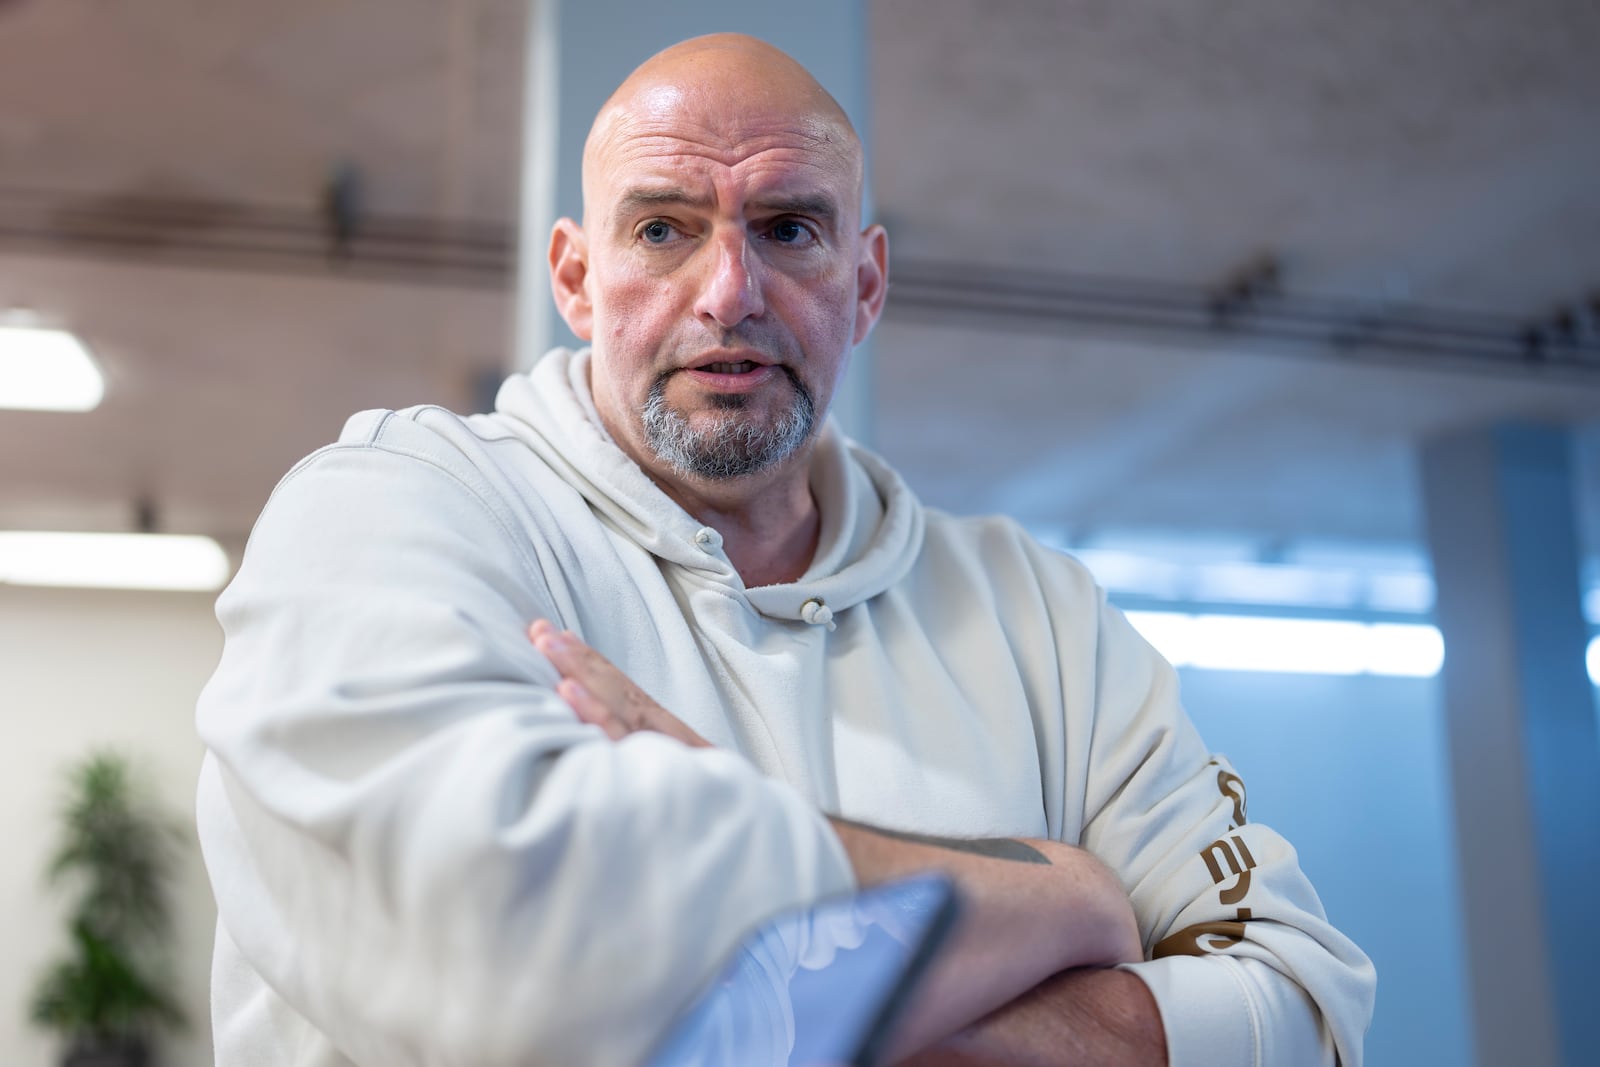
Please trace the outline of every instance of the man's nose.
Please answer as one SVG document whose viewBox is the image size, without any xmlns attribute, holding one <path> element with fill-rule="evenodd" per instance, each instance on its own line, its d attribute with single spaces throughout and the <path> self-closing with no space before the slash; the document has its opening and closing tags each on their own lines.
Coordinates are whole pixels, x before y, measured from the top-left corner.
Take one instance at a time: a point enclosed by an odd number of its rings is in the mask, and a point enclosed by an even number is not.
<svg viewBox="0 0 1600 1067">
<path fill-rule="evenodd" d="M 749 318 L 758 317 L 765 311 L 760 276 L 761 266 L 758 256 L 744 233 L 725 233 L 717 236 L 705 251 L 709 256 L 708 273 L 694 309 L 697 315 L 710 318 L 723 328 L 730 328 Z"/>
</svg>

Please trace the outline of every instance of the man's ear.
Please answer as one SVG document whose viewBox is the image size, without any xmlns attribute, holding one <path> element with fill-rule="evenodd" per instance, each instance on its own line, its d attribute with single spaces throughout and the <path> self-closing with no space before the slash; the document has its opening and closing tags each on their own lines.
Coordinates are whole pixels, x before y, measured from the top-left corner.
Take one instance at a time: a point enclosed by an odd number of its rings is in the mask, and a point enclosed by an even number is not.
<svg viewBox="0 0 1600 1067">
<path fill-rule="evenodd" d="M 888 262 L 888 237 L 883 225 L 873 224 L 863 231 L 860 241 L 860 255 L 857 268 L 857 296 L 858 304 L 855 321 L 853 344 L 860 344 L 868 335 L 881 314 L 887 294 Z"/>
<path fill-rule="evenodd" d="M 574 334 L 583 341 L 591 341 L 593 330 L 593 309 L 587 286 L 588 252 L 587 238 L 581 227 L 570 218 L 560 218 L 553 228 L 549 250 L 550 279 L 554 300 L 561 315 Z"/>
</svg>

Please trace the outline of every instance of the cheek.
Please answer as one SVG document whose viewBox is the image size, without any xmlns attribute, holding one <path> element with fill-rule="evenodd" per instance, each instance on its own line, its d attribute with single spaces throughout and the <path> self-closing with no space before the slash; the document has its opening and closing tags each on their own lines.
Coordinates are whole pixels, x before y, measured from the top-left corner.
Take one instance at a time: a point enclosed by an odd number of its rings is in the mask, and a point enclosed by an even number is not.
<svg viewBox="0 0 1600 1067">
<path fill-rule="evenodd" d="M 596 358 L 593 382 L 597 404 L 613 433 L 628 425 L 628 414 L 642 404 L 659 371 L 662 352 L 670 345 L 672 289 L 658 278 L 633 276 L 625 272 L 608 274 L 596 291 L 604 293 L 604 300 L 596 305 L 595 332 Z"/>
<path fill-rule="evenodd" d="M 818 354 L 844 353 L 850 348 L 854 332 L 855 308 L 855 290 L 853 274 L 829 278 L 825 283 L 804 290 L 802 303 L 798 306 L 803 329 L 808 341 L 808 346 Z"/>
<path fill-rule="evenodd" d="M 655 278 L 636 278 L 622 277 L 610 281 L 605 291 L 607 296 L 600 319 L 602 331 L 610 338 L 621 341 L 631 338 L 644 340 L 658 330 L 666 309 L 671 308 L 674 295 L 672 287 Z"/>
</svg>

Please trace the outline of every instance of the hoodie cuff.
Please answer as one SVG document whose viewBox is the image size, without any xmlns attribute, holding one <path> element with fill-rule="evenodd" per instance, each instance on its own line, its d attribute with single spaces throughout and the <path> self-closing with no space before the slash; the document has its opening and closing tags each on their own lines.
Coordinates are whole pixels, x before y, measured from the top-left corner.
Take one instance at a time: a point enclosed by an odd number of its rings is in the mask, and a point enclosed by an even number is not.
<svg viewBox="0 0 1600 1067">
<path fill-rule="evenodd" d="M 1234 960 L 1223 957 L 1174 956 L 1121 966 L 1144 981 L 1156 1001 L 1164 1027 L 1169 1067 L 1235 1067 L 1260 1064 L 1260 1021 Z"/>
</svg>

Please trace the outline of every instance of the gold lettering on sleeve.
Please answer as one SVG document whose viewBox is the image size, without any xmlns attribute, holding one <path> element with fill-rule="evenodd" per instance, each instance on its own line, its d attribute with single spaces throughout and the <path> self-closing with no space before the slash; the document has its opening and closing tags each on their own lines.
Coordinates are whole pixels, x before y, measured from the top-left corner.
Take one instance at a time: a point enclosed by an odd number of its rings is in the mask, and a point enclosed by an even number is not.
<svg viewBox="0 0 1600 1067">
<path fill-rule="evenodd" d="M 1219 901 L 1225 905 L 1237 905 L 1248 892 L 1251 879 L 1250 871 L 1257 865 L 1241 838 L 1235 835 L 1227 839 L 1218 839 L 1206 847 L 1201 854 L 1214 883 L 1219 885 L 1231 878 L 1238 878 L 1237 884 L 1220 892 Z M 1227 873 L 1223 869 L 1223 863 L 1227 865 Z"/>
<path fill-rule="evenodd" d="M 1227 948 L 1243 940 L 1245 928 L 1243 922 L 1225 921 L 1214 921 L 1192 925 L 1176 932 L 1156 944 L 1152 952 L 1153 959 L 1177 955 L 1201 956 Z"/>
<path fill-rule="evenodd" d="M 1238 906 L 1249 892 L 1253 870 L 1257 863 L 1241 835 L 1231 834 L 1211 842 L 1199 852 L 1214 885 L 1219 886 L 1218 901 L 1225 906 Z M 1152 958 L 1176 955 L 1204 955 L 1225 950 L 1245 939 L 1245 923 L 1252 919 L 1252 909 L 1245 907 L 1235 907 L 1236 920 L 1216 920 L 1191 925 L 1169 935 L 1153 947 Z M 1222 796 L 1232 802 L 1232 817 L 1228 830 L 1236 830 L 1246 825 L 1246 791 L 1242 779 L 1213 760 L 1211 765 L 1218 766 L 1217 785 Z"/>
<path fill-rule="evenodd" d="M 1233 802 L 1233 829 L 1246 825 L 1246 795 L 1244 783 L 1240 777 L 1225 769 L 1218 769 L 1217 781 L 1220 792 Z"/>
</svg>

